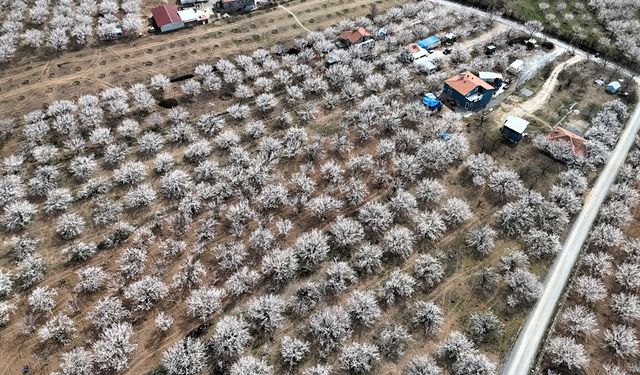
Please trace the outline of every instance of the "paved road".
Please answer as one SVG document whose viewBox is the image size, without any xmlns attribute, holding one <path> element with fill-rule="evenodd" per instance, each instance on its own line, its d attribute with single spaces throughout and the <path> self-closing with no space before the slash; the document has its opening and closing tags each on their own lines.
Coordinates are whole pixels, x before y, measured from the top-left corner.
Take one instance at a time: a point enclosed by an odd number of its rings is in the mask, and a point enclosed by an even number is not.
<svg viewBox="0 0 640 375">
<path fill-rule="evenodd" d="M 525 323 L 520 332 L 517 340 L 503 368 L 503 375 L 526 375 L 531 373 L 540 347 L 543 343 L 546 332 L 555 314 L 557 304 L 563 293 L 584 243 L 604 201 L 622 166 L 640 128 L 640 105 L 637 105 L 628 122 L 615 148 L 610 154 L 606 164 L 589 194 L 586 198 L 582 210 L 573 224 L 566 238 L 562 249 L 548 273 L 544 283 L 544 289 L 534 308 L 529 314 Z M 566 43 L 537 32 L 536 37 L 545 38 L 559 47 L 566 49 L 572 49 L 578 56 L 590 57 L 587 52 L 570 46 Z M 475 12 L 481 12 L 488 16 L 486 12 L 446 0 L 432 0 L 433 2 L 461 9 L 471 9 Z M 509 20 L 493 17 L 498 22 L 519 29 L 524 29 L 524 26 Z M 602 59 L 591 57 L 592 60 L 603 63 Z M 620 72 L 631 73 L 626 69 L 620 68 Z M 636 78 L 636 83 L 640 83 Z"/>
<path fill-rule="evenodd" d="M 524 375 L 530 372 L 547 329 L 553 318 L 557 304 L 564 290 L 583 245 L 603 203 L 622 166 L 640 128 L 640 106 L 636 106 L 615 148 L 611 153 L 606 164 L 589 194 L 586 198 L 582 210 L 576 219 L 567 236 L 562 249 L 551 268 L 544 283 L 543 293 L 530 313 L 504 366 L 503 375 Z"/>
</svg>

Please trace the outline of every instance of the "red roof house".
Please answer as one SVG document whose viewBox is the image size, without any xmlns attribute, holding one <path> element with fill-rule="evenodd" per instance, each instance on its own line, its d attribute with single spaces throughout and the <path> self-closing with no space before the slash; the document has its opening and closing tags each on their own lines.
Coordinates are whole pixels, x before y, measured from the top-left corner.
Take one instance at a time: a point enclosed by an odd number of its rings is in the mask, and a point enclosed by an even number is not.
<svg viewBox="0 0 640 375">
<path fill-rule="evenodd" d="M 155 23 L 158 28 L 163 32 L 179 29 L 184 27 L 184 24 L 178 14 L 179 9 L 177 5 L 170 4 L 166 4 L 153 8 L 151 12 Z"/>
<path fill-rule="evenodd" d="M 355 30 L 345 31 L 340 33 L 338 38 L 343 41 L 350 45 L 360 44 L 370 39 L 372 39 L 372 35 L 364 28 L 361 27 Z"/>
<path fill-rule="evenodd" d="M 458 106 L 463 107 L 471 111 L 477 110 L 485 107 L 491 99 L 494 92 L 495 88 L 472 73 L 467 71 L 456 75 L 445 80 L 443 92 L 453 100 Z"/>
<path fill-rule="evenodd" d="M 459 93 L 466 96 L 468 94 L 479 86 L 487 90 L 494 90 L 494 87 L 484 81 L 469 71 L 456 75 L 444 81 L 450 87 L 455 90 Z"/>
<path fill-rule="evenodd" d="M 548 140 L 555 141 L 559 141 L 561 140 L 569 143 L 570 144 L 574 155 L 580 157 L 585 157 L 586 153 L 585 139 L 572 132 L 565 129 L 557 125 L 554 130 L 547 136 Z"/>
</svg>

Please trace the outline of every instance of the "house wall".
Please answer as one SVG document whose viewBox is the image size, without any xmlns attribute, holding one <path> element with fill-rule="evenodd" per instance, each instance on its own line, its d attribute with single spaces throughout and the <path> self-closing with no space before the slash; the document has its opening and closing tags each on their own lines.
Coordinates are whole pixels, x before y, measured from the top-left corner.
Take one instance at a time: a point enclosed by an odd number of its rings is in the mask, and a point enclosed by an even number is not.
<svg viewBox="0 0 640 375">
<path fill-rule="evenodd" d="M 522 134 L 516 132 L 511 129 L 506 127 L 507 126 L 503 126 L 500 130 L 503 137 L 513 142 L 518 142 L 522 140 L 523 136 Z"/>
<path fill-rule="evenodd" d="M 467 101 L 465 97 L 458 92 L 453 89 L 447 84 L 445 83 L 443 92 L 446 94 L 454 100 L 458 105 L 463 106 Z"/>
<path fill-rule="evenodd" d="M 183 28 L 185 26 L 183 22 L 176 22 L 168 24 L 167 24 L 161 27 L 161 32 L 167 32 Z"/>
<path fill-rule="evenodd" d="M 474 110 L 478 110 L 484 108 L 490 101 L 492 97 L 493 91 L 494 90 L 486 90 L 483 94 L 482 99 L 479 101 L 473 103 L 469 103 L 468 109 L 474 111 Z"/>
</svg>

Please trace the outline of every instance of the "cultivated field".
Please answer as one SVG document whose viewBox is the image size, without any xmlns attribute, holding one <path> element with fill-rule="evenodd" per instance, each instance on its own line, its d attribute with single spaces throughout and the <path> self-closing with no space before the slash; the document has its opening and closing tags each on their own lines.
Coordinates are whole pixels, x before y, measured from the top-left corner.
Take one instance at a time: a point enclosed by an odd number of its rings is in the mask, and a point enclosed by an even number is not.
<svg viewBox="0 0 640 375">
<path fill-rule="evenodd" d="M 455 107 L 432 112 L 420 101 L 426 92 L 440 93 L 444 80 L 463 71 L 505 71 L 514 59 L 543 59 L 555 50 L 528 50 L 520 43 L 529 36 L 471 12 L 465 13 L 427 2 L 354 0 L 342 1 L 305 0 L 235 18 L 209 26 L 66 53 L 48 60 L 26 56 L 0 73 L 0 115 L 9 130 L 0 143 L 3 161 L 0 182 L 0 228 L 4 240 L 0 260 L 0 373 L 18 373 L 26 365 L 36 374 L 188 374 L 215 373 L 237 375 L 296 374 L 496 374 L 541 286 L 540 281 L 561 246 L 562 238 L 625 122 L 635 96 L 616 98 L 595 90 L 574 99 L 583 125 L 586 151 L 577 156 L 566 143 L 545 138 L 557 118 L 542 106 L 562 113 L 568 100 L 561 90 L 575 90 L 564 72 L 586 62 L 560 54 L 557 62 L 535 74 L 529 86 L 537 92 L 530 98 L 518 97 L 516 85 L 494 101 L 492 112 L 471 114 Z M 409 42 L 450 32 L 459 37 L 445 56 L 442 45 L 433 56 L 439 71 L 426 75 L 417 70 L 402 51 Z M 339 32 L 359 28 L 387 31 L 368 45 L 339 50 L 333 42 Z M 509 112 L 531 120 L 525 139 L 517 145 L 504 141 L 498 130 Z M 484 47 L 491 42 L 498 51 L 486 57 Z"/>
<path fill-rule="evenodd" d="M 196 27 L 169 34 L 137 37 L 91 48 L 40 57 L 25 56 L 20 60 L 6 64 L 0 70 L 0 100 L 5 104 L 0 109 L 0 117 L 18 113 L 25 113 L 61 97 L 71 98 L 101 90 L 108 87 L 121 86 L 148 80 L 153 74 L 163 74 L 172 77 L 190 73 L 196 64 L 224 56 L 231 56 L 244 51 L 251 51 L 262 46 L 268 47 L 279 41 L 291 41 L 294 37 L 306 34 L 292 16 L 280 7 L 266 10 L 218 22 L 213 25 Z M 341 0 L 307 0 L 287 2 L 287 8 L 296 14 L 301 23 L 310 29 L 322 29 L 344 18 L 370 15 L 373 5 L 378 12 L 403 2 L 399 0 L 382 1 L 362 0 L 349 1 Z"/>
</svg>

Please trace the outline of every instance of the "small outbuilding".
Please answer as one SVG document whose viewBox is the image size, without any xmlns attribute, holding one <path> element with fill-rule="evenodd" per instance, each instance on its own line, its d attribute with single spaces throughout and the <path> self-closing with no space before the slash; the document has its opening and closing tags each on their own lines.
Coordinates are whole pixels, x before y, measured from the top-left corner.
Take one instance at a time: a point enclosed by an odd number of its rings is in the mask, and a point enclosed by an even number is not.
<svg viewBox="0 0 640 375">
<path fill-rule="evenodd" d="M 486 46 L 484 51 L 485 55 L 491 55 L 495 53 L 497 49 L 498 48 L 494 45 L 492 44 L 487 46 Z"/>
<path fill-rule="evenodd" d="M 509 115 L 506 120 L 502 127 L 500 128 L 500 132 L 504 138 L 516 144 L 524 138 L 526 129 L 528 126 L 529 122 L 519 117 L 515 116 Z"/>
<path fill-rule="evenodd" d="M 441 44 L 439 37 L 433 35 L 418 41 L 417 43 L 420 47 L 424 49 L 429 50 L 436 48 Z"/>
<path fill-rule="evenodd" d="M 500 87 L 504 81 L 503 75 L 499 73 L 491 72 L 479 72 L 478 77 L 479 75 L 479 78 L 495 87 Z"/>
<path fill-rule="evenodd" d="M 508 66 L 507 71 L 508 72 L 515 75 L 519 74 L 522 70 L 524 65 L 524 61 L 519 59 L 514 61 Z"/>
<path fill-rule="evenodd" d="M 459 106 L 471 111 L 477 110 L 485 107 L 491 99 L 495 90 L 493 86 L 468 71 L 449 78 L 444 83 L 443 94 L 448 97 Z"/>
<path fill-rule="evenodd" d="M 423 57 L 429 56 L 428 52 L 415 43 L 409 43 L 405 48 L 406 52 L 411 55 L 412 60 L 417 60 Z"/>
<path fill-rule="evenodd" d="M 182 21 L 183 23 L 187 24 L 197 22 L 198 18 L 195 9 L 191 7 L 192 8 L 186 8 L 178 11 L 178 15 Z"/>
<path fill-rule="evenodd" d="M 341 32 L 338 37 L 338 40 L 346 46 L 359 45 L 374 39 L 373 36 L 364 28 L 360 27 L 360 28 L 353 30 L 349 30 Z"/>
<path fill-rule="evenodd" d="M 166 4 L 154 8 L 151 10 L 154 22 L 156 27 L 162 32 L 166 32 L 184 28 L 184 23 L 180 17 L 178 13 L 178 6 L 171 4 Z"/>
<path fill-rule="evenodd" d="M 416 69 L 420 72 L 429 74 L 437 71 L 438 68 L 432 60 L 425 56 L 418 59 L 414 61 L 414 65 Z"/>
<path fill-rule="evenodd" d="M 563 141 L 568 143 L 571 147 L 572 153 L 577 157 L 584 157 L 586 154 L 586 147 L 584 138 L 574 133 L 559 126 L 556 126 L 554 130 L 548 135 L 547 139 L 551 141 Z"/>
<path fill-rule="evenodd" d="M 613 94 L 617 93 L 620 89 L 621 87 L 621 85 L 619 81 L 613 81 L 609 83 L 606 88 L 606 92 Z"/>
</svg>

